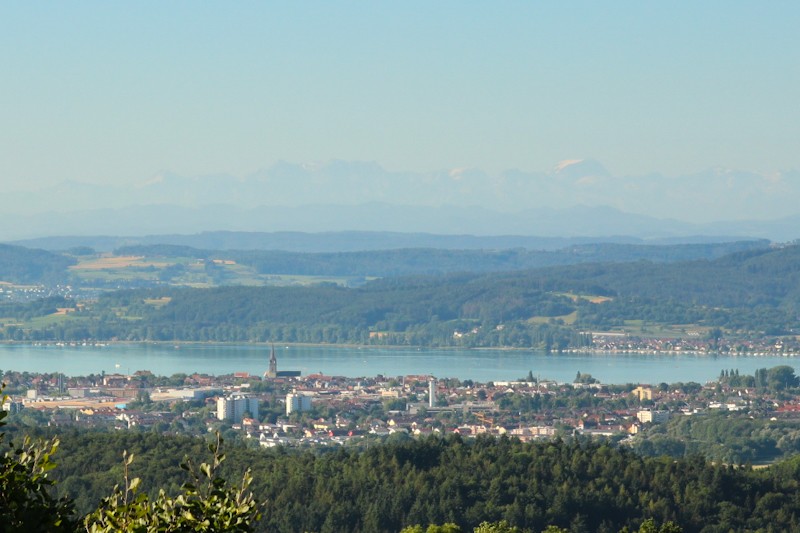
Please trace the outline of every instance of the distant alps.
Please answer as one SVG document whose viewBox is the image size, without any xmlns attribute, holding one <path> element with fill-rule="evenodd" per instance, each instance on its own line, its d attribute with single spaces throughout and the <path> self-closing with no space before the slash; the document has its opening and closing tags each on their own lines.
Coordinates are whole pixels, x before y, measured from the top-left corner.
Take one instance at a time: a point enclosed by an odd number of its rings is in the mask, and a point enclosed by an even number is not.
<svg viewBox="0 0 800 533">
<path fill-rule="evenodd" d="M 33 192 L 6 192 L 2 203 L 0 240 L 63 234 L 97 234 L 100 225 L 107 234 L 141 235 L 151 233 L 178 233 L 220 230 L 247 231 L 327 231 L 358 230 L 473 234 L 478 235 L 510 234 L 566 237 L 573 236 L 628 235 L 645 238 L 696 235 L 733 235 L 786 240 L 800 237 L 796 216 L 800 215 L 800 172 L 793 170 L 771 175 L 715 167 L 689 176 L 667 177 L 657 174 L 622 177 L 612 176 L 602 164 L 589 158 L 561 162 L 549 171 L 535 172 L 508 170 L 492 176 L 479 169 L 451 169 L 429 172 L 390 172 L 374 162 L 331 161 L 296 165 L 282 161 L 241 179 L 227 174 L 188 177 L 166 172 L 133 187 L 104 186 L 71 181 Z"/>
</svg>

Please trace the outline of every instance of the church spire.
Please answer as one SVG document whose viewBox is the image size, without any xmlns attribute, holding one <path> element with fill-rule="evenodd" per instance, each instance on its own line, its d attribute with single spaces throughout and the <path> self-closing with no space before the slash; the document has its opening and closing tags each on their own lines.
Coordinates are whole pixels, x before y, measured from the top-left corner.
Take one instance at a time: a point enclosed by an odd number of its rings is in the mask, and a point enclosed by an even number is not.
<svg viewBox="0 0 800 533">
<path fill-rule="evenodd" d="M 276 360 L 274 344 L 272 344 L 271 349 L 271 354 L 269 364 L 269 370 L 267 373 L 267 377 L 275 379 L 277 376 L 277 360 Z"/>
</svg>

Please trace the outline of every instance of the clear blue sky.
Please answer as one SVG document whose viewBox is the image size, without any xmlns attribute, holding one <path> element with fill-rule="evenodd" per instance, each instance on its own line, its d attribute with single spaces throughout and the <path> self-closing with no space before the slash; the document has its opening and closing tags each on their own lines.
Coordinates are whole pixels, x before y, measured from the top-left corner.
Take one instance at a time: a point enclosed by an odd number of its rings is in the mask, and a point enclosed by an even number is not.
<svg viewBox="0 0 800 533">
<path fill-rule="evenodd" d="M 596 157 L 616 176 L 654 172 L 676 175 L 718 166 L 766 172 L 800 168 L 800 2 L 763 2 L 429 2 L 6 2 L 0 3 L 0 186 L 34 188 L 68 179 L 109 184 L 143 181 L 163 169 L 189 175 L 226 172 L 240 177 L 282 159 L 297 163 L 333 158 L 374 161 L 392 170 L 427 170 L 474 166 L 493 172 L 508 168 L 543 170 L 566 158 Z"/>
</svg>

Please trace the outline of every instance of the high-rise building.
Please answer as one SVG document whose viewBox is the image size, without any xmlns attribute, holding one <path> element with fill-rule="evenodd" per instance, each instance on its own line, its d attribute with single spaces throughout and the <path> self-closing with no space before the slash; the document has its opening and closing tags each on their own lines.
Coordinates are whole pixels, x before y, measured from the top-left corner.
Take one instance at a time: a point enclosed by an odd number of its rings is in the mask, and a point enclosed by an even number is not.
<svg viewBox="0 0 800 533">
<path fill-rule="evenodd" d="M 435 407 L 436 397 L 436 380 L 432 378 L 429 382 L 429 407 Z"/>
<path fill-rule="evenodd" d="M 238 395 L 229 397 L 220 397 L 217 401 L 217 418 L 220 420 L 231 420 L 235 422 L 241 422 L 245 413 L 250 413 L 251 417 L 257 419 L 259 415 L 258 408 L 258 399 L 251 397 Z"/>
<path fill-rule="evenodd" d="M 295 392 L 286 395 L 286 414 L 290 416 L 291 412 L 309 410 L 311 407 L 311 397 Z"/>
</svg>

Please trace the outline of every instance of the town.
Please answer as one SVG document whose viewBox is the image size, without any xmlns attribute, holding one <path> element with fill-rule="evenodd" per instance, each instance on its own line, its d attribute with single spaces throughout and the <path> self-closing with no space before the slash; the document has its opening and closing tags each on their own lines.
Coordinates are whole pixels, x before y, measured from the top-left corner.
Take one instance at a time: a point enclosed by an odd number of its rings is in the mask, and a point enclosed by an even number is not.
<svg viewBox="0 0 800 533">
<path fill-rule="evenodd" d="M 166 435 L 205 435 L 215 432 L 254 447 L 290 446 L 295 447 L 348 445 L 366 438 L 405 439 L 434 434 L 457 434 L 467 437 L 485 434 L 514 437 L 524 441 L 557 437 L 596 436 L 621 441 L 633 441 L 637 435 L 675 417 L 705 416 L 711 413 L 746 413 L 751 417 L 793 421 L 800 413 L 800 398 L 791 393 L 798 380 L 790 366 L 758 371 L 756 377 L 739 375 L 738 370 L 724 370 L 718 380 L 709 383 L 601 384 L 589 374 L 578 373 L 573 383 L 555 382 L 535 376 L 531 373 L 514 381 L 477 382 L 426 375 L 351 377 L 310 374 L 301 376 L 299 371 L 278 371 L 273 348 L 269 368 L 262 376 L 240 373 L 215 376 L 203 374 L 175 374 L 166 378 L 141 369 L 128 375 L 104 373 L 86 376 L 5 371 L 2 377 L 8 397 L 2 407 L 17 420 L 28 425 L 150 431 Z"/>
</svg>

